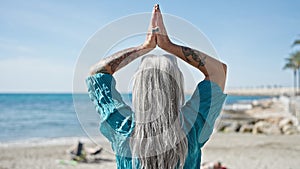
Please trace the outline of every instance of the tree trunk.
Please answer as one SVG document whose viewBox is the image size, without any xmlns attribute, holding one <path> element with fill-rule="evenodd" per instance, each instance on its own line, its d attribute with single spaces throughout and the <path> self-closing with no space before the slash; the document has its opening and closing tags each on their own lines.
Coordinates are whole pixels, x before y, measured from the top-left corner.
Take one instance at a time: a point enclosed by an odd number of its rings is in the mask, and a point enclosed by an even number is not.
<svg viewBox="0 0 300 169">
<path fill-rule="evenodd" d="M 296 97 L 297 91 L 297 72 L 294 68 L 294 94 Z"/>
<path fill-rule="evenodd" d="M 298 68 L 298 94 L 300 94 L 300 68 Z"/>
</svg>

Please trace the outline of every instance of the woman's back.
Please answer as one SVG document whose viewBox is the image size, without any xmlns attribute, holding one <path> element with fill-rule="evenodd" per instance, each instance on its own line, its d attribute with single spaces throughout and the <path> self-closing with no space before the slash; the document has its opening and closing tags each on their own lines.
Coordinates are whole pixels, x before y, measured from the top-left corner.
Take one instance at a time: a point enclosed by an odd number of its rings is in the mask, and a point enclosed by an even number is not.
<svg viewBox="0 0 300 169">
<path fill-rule="evenodd" d="M 226 96 L 221 89 L 216 83 L 206 80 L 200 82 L 190 99 L 182 106 L 178 115 L 174 115 L 173 120 L 169 120 L 170 124 L 164 123 L 153 125 L 157 116 L 145 116 L 141 117 L 137 120 L 138 113 L 134 111 L 124 103 L 121 96 L 115 88 L 115 80 L 112 75 L 100 73 L 90 77 L 87 80 L 90 95 L 96 104 L 96 108 L 101 117 L 102 121 L 100 129 L 103 135 L 107 137 L 110 141 L 115 152 L 117 161 L 119 168 L 141 168 L 142 165 L 146 168 L 177 168 L 170 165 L 180 166 L 180 152 L 184 155 L 181 161 L 183 168 L 199 168 L 201 159 L 201 148 L 208 139 L 212 132 L 215 121 L 219 114 Z M 176 147 L 183 140 L 186 147 Z M 164 130 L 156 125 L 166 125 Z M 170 128 L 167 134 L 162 131 Z M 134 132 L 139 129 L 138 134 Z M 178 127 L 176 123 L 180 122 Z M 179 128 L 175 130 L 174 126 Z M 178 137 L 178 142 L 175 137 Z M 143 100 L 139 98 L 140 102 Z M 150 111 L 146 113 L 152 113 Z M 169 138 L 164 138 L 169 136 Z"/>
</svg>

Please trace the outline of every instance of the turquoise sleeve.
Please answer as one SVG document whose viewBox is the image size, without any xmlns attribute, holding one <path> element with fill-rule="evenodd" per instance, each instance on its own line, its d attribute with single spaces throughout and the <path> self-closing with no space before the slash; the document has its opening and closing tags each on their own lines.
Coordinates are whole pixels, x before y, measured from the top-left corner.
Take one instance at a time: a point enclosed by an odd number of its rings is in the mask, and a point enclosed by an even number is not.
<svg viewBox="0 0 300 169">
<path fill-rule="evenodd" d="M 133 113 L 130 107 L 126 105 L 122 98 L 120 94 L 116 89 L 116 82 L 113 76 L 109 74 L 99 73 L 94 75 L 87 78 L 86 83 L 88 88 L 88 92 L 91 99 L 95 106 L 97 112 L 100 116 L 100 129 L 101 133 L 111 141 L 115 140 L 117 136 L 125 136 L 123 137 L 129 136 L 133 128 L 133 124 L 132 119 Z"/>
<path fill-rule="evenodd" d="M 182 111 L 185 121 L 185 128 L 187 133 L 194 135 L 194 139 L 198 141 L 198 143 L 203 144 L 208 140 L 213 131 L 214 126 L 216 120 L 220 113 L 225 100 L 227 96 L 217 84 L 213 82 L 208 80 L 204 80 L 198 84 L 196 89 L 191 97 L 191 99 L 183 106 Z"/>
</svg>

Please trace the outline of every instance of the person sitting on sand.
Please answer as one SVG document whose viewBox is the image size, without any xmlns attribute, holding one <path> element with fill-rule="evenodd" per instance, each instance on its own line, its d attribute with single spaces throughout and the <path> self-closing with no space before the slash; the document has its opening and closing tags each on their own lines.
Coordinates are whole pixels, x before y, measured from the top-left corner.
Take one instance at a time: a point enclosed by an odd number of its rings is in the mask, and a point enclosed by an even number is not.
<svg viewBox="0 0 300 169">
<path fill-rule="evenodd" d="M 103 149 L 102 147 L 91 148 L 85 147 L 83 143 L 79 141 L 78 140 L 78 144 L 75 146 L 74 146 L 69 150 L 67 150 L 67 153 L 71 155 L 71 159 L 80 162 L 87 162 L 90 160 L 87 160 L 93 156 L 97 156 L 96 155 L 101 153 Z"/>
<path fill-rule="evenodd" d="M 100 130 L 105 137 L 109 140 L 116 155 L 117 168 L 170 169 L 178 168 L 195 169 L 199 169 L 201 162 L 201 149 L 207 141 L 212 133 L 215 121 L 218 116 L 227 95 L 223 93 L 226 79 L 226 72 L 227 68 L 225 64 L 200 51 L 188 47 L 175 44 L 169 39 L 166 29 L 164 25 L 162 15 L 158 5 L 155 5 L 153 11 L 149 29 L 145 41 L 141 46 L 129 48 L 116 53 L 106 58 L 102 59 L 91 68 L 90 75 L 86 80 L 89 95 L 101 117 L 101 123 Z M 141 63 L 134 77 L 132 96 L 132 109 L 125 104 L 120 94 L 116 89 L 116 81 L 112 75 L 123 67 L 127 65 L 135 59 L 143 56 Z M 179 58 L 197 69 L 204 74 L 205 79 L 199 83 L 190 99 L 185 103 L 184 98 L 183 75 L 178 66 L 176 58 Z M 170 54 L 158 56 L 156 55 L 145 55 L 157 46 Z"/>
</svg>

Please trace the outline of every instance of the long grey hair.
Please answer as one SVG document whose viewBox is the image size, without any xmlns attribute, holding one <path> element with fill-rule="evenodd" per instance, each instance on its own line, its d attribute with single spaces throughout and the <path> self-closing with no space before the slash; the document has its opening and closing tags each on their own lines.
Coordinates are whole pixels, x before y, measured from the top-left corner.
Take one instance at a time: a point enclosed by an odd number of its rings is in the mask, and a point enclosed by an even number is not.
<svg viewBox="0 0 300 169">
<path fill-rule="evenodd" d="M 182 120 L 180 109 L 184 102 L 184 97 L 183 76 L 177 64 L 177 61 L 175 57 L 171 55 L 164 55 L 160 56 L 152 55 L 148 55 L 143 58 L 138 70 L 134 77 L 132 99 L 133 109 L 135 113 L 135 127 L 131 136 L 130 145 L 135 165 L 135 160 L 139 160 L 140 167 L 144 169 L 173 169 L 177 167 L 183 168 L 188 148 L 187 138 L 182 130 Z"/>
</svg>

